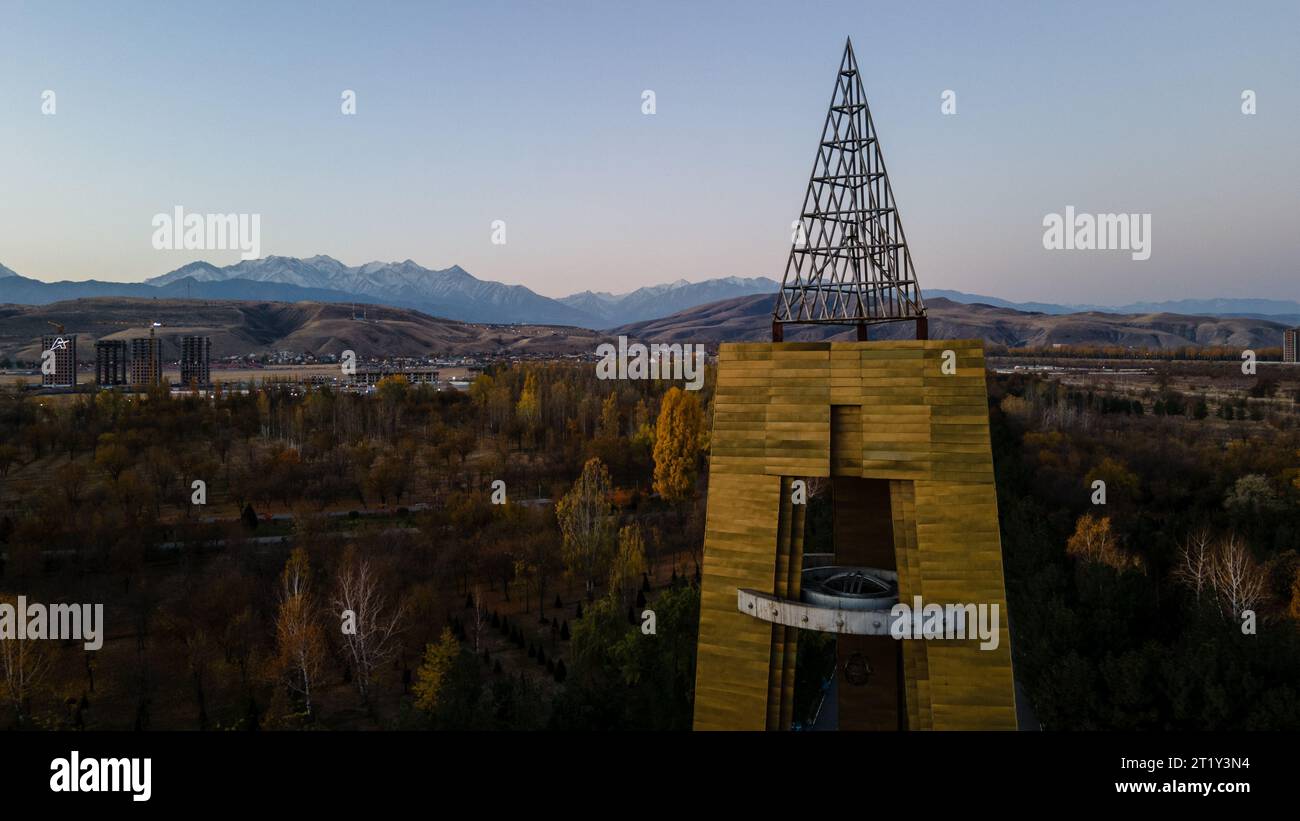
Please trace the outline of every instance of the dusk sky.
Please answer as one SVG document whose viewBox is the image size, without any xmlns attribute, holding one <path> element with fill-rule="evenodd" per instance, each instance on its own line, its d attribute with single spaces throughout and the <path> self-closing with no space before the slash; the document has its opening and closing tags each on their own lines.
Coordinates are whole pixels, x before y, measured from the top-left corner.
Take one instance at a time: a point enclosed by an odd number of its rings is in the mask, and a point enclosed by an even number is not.
<svg viewBox="0 0 1300 821">
<path fill-rule="evenodd" d="M 36 279 L 141 280 L 200 258 L 222 265 L 238 261 L 238 252 L 154 251 L 151 217 L 172 210 L 261 214 L 263 255 L 331 255 L 349 264 L 410 258 L 432 269 L 459 264 L 480 278 L 518 283 L 550 296 L 733 275 L 781 277 L 846 36 L 852 37 L 921 285 L 1027 300 L 1104 304 L 1213 296 L 1300 298 L 1300 5 L 1294 2 L 1045 3 L 724 2 L 370 3 L 20 3 L 0 2 L 0 264 Z M 1065 210 L 1151 214 L 1151 259 L 1135 262 L 1126 251 L 1045 251 L 1044 216 Z M 357 92 L 356 116 L 339 111 L 344 89 Z M 492 221 L 506 221 L 507 245 L 491 244 Z M 941 93 L 956 92 L 957 114 L 941 114 Z M 655 91 L 657 113 L 642 115 L 642 91 Z M 56 114 L 42 114 L 42 91 L 56 92 Z M 1241 113 L 1246 88 L 1257 94 L 1257 114 Z"/>
</svg>

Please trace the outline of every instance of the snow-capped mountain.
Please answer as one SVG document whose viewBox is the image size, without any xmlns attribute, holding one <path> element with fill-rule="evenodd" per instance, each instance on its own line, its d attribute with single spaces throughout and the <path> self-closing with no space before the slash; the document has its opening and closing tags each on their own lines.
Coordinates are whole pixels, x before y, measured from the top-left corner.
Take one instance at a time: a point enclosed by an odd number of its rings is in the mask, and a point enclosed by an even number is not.
<svg viewBox="0 0 1300 821">
<path fill-rule="evenodd" d="M 478 279 L 457 265 L 438 270 L 426 268 L 409 259 L 401 262 L 371 262 L 353 267 L 327 255 L 305 258 L 271 256 L 221 267 L 199 260 L 143 282 L 103 282 L 92 280 L 48 282 L 25 278 L 0 264 L 0 303 L 43 304 L 61 300 L 101 296 L 153 296 L 171 298 L 377 303 L 420 310 L 431 315 L 471 322 L 553 324 L 599 329 L 659 317 L 718 300 L 758 293 L 775 293 L 779 284 L 770 279 L 729 277 L 693 283 L 684 280 L 646 287 L 622 294 L 585 292 L 558 299 L 542 296 L 523 286 Z"/>
<path fill-rule="evenodd" d="M 764 277 L 747 278 L 729 277 L 694 283 L 684 280 L 641 288 L 626 294 L 583 292 L 556 300 L 542 296 L 525 287 L 477 279 L 458 265 L 438 270 L 428 269 L 409 259 L 401 262 L 373 262 L 351 267 L 329 256 L 319 255 L 304 259 L 278 256 L 245 261 L 221 268 L 199 261 L 146 281 L 148 285 L 165 286 L 189 278 L 199 282 L 234 280 L 290 285 L 305 289 L 328 290 L 403 307 L 412 307 L 449 318 L 482 322 L 532 322 L 601 328 L 658 317 L 719 300 L 759 293 L 775 293 L 780 284 Z"/>
<path fill-rule="evenodd" d="M 630 326 L 708 305 L 713 314 L 726 308 L 715 303 L 760 295 L 776 295 L 780 283 L 766 277 L 727 277 L 692 283 L 684 280 L 645 287 L 623 294 L 586 291 L 558 299 L 542 296 L 525 287 L 477 279 L 459 266 L 438 270 L 427 269 L 410 260 L 349 266 L 329 256 L 320 255 L 304 259 L 275 256 L 219 267 L 200 260 L 144 282 L 82 280 L 44 281 L 25 277 L 0 263 L 0 304 L 37 305 L 94 297 L 229 300 L 268 302 L 374 303 L 415 309 L 437 317 L 483 323 L 519 323 L 570 325 L 596 330 Z M 926 300 L 946 298 L 955 303 L 980 303 L 1024 312 L 1067 315 L 1086 312 L 1141 315 L 1161 314 L 1228 317 L 1263 317 L 1292 325 L 1300 324 L 1300 301 L 1244 298 L 1197 299 L 1135 303 L 1124 306 L 1062 305 L 1047 303 L 1019 303 L 995 297 L 936 289 L 925 290 Z"/>
<path fill-rule="evenodd" d="M 625 294 L 585 291 L 558 300 L 568 306 L 600 317 L 609 326 L 631 323 L 665 316 L 691 308 L 726 299 L 757 294 L 775 294 L 781 284 L 766 277 L 745 278 L 732 276 L 694 283 L 681 279 L 674 282 L 640 288 Z"/>
<path fill-rule="evenodd" d="M 584 291 L 566 297 L 558 298 L 560 302 L 576 309 L 608 321 L 619 298 L 617 295 L 605 292 Z"/>
<path fill-rule="evenodd" d="M 244 261 L 220 268 L 204 262 L 195 262 L 145 282 L 151 286 L 164 286 L 188 278 L 204 282 L 235 280 L 291 285 L 306 289 L 322 289 L 353 295 L 360 301 L 373 301 L 403 307 L 411 307 L 440 316 L 474 322 L 563 324 L 593 327 L 601 324 L 599 318 L 536 293 L 525 287 L 477 279 L 459 266 L 438 270 L 428 269 L 409 259 L 401 262 L 372 262 L 357 266 L 349 266 L 329 256 L 319 255 L 304 259 L 279 256 Z"/>
</svg>

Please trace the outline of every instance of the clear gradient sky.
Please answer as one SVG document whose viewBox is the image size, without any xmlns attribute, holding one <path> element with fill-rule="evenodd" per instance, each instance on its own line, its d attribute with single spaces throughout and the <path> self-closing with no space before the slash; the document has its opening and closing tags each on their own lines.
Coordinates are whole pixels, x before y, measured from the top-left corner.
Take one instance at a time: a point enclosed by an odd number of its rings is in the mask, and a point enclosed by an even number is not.
<svg viewBox="0 0 1300 821">
<path fill-rule="evenodd" d="M 0 263 L 36 279 L 140 280 L 199 258 L 229 265 L 238 252 L 154 251 L 150 219 L 178 204 L 193 212 L 261 213 L 263 255 L 332 255 L 349 264 L 410 258 L 433 269 L 458 263 L 478 277 L 522 284 L 551 297 L 585 289 L 623 291 L 668 280 L 781 274 L 846 36 L 852 35 L 921 284 L 1027 300 L 1104 303 L 1214 296 L 1300 298 L 1300 2 L 707 2 L 166 2 L 0 2 Z M 1042 249 L 1043 216 L 1071 205 L 1080 211 L 1152 213 L 1152 257 L 1139 263 L 1123 252 L 1050 252 Z M 357 116 L 339 113 L 343 89 L 357 91 Z M 1242 89 L 1257 92 L 1258 114 L 1241 114 Z M 508 244 L 490 243 L 490 223 L 506 220 Z M 944 89 L 957 92 L 957 115 L 939 113 Z M 40 113 L 45 88 L 57 93 L 57 115 Z M 641 114 L 642 90 L 657 93 L 657 114 Z"/>
</svg>

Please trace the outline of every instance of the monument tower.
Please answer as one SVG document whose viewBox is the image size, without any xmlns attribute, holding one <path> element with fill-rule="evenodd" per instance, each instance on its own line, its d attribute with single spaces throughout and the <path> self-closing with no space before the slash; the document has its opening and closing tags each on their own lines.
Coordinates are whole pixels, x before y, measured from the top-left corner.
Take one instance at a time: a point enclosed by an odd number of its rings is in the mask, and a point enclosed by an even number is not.
<svg viewBox="0 0 1300 821">
<path fill-rule="evenodd" d="M 851 44 L 847 42 L 772 322 L 773 343 L 725 343 L 719 350 L 703 565 L 694 724 L 697 729 L 789 729 L 794 721 L 794 685 L 801 631 L 835 633 L 835 670 L 828 693 L 838 729 L 1015 729 L 1016 717 L 982 346 L 980 340 L 928 340 L 926 312 Z M 893 638 L 894 605 L 919 602 L 998 612 L 995 641 L 979 641 L 969 620 L 963 638 Z M 830 509 L 830 550 L 804 553 L 810 496 Z M 857 341 L 783 342 L 788 326 L 853 326 Z M 916 339 L 867 341 L 870 326 L 914 321 Z M 941 625 L 954 625 L 951 607 Z"/>
</svg>

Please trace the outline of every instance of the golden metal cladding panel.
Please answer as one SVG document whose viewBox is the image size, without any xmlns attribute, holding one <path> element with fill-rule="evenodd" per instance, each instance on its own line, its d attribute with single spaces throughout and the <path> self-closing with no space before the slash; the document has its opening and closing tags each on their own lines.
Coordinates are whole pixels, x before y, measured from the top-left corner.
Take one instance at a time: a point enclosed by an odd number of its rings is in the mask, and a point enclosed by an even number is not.
<svg viewBox="0 0 1300 821">
<path fill-rule="evenodd" d="M 798 598 L 804 511 L 791 510 L 790 479 L 837 475 L 889 480 L 889 512 L 902 601 L 996 605 L 999 610 L 999 643 L 995 650 L 981 650 L 978 640 L 905 640 L 903 651 L 906 726 L 912 729 L 1012 729 L 1016 728 L 1010 647 L 988 419 L 983 350 L 979 340 L 879 341 L 875 342 L 741 343 L 721 345 L 710 459 L 694 722 L 696 729 L 774 729 L 790 725 L 797 631 L 748 617 L 737 610 L 737 589 L 750 588 Z M 832 465 L 832 420 L 837 451 Z"/>
</svg>

